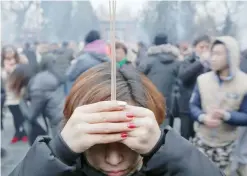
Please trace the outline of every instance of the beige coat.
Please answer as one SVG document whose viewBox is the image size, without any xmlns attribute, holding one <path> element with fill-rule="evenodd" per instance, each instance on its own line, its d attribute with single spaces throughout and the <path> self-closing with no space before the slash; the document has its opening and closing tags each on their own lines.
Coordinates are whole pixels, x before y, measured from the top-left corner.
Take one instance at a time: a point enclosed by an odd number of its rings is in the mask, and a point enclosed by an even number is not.
<svg viewBox="0 0 247 176">
<path fill-rule="evenodd" d="M 232 111 L 238 111 L 244 97 L 247 93 L 247 75 L 239 69 L 240 58 L 240 54 L 238 46 L 236 40 L 230 37 L 220 37 L 220 38 L 215 39 L 224 43 L 228 51 L 228 55 L 231 73 L 233 75 L 230 75 L 231 79 L 224 81 L 220 86 L 218 78 L 213 71 L 206 73 L 198 77 L 197 82 L 201 98 L 201 103 L 202 109 L 205 113 L 209 113 L 212 108 L 218 108 L 223 109 L 229 112 Z M 208 145 L 212 147 L 217 147 L 224 146 L 231 143 L 237 139 L 237 131 L 236 126 L 232 126 L 225 123 L 223 123 L 217 128 L 212 130 L 201 123 L 196 129 L 196 131 L 200 138 Z"/>
</svg>

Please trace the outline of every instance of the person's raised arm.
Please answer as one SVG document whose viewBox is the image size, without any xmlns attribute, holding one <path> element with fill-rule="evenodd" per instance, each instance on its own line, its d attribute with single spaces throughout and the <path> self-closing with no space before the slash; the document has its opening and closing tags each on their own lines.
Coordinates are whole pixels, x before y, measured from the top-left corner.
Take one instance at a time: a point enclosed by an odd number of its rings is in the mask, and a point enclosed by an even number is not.
<svg viewBox="0 0 247 176">
<path fill-rule="evenodd" d="M 178 77 L 182 82 L 182 83 L 186 85 L 187 84 L 192 80 L 195 80 L 197 78 L 198 74 L 199 73 L 200 73 L 203 68 L 203 66 L 200 61 L 196 61 L 192 63 L 190 61 L 186 60 L 180 65 L 178 75 Z"/>
</svg>

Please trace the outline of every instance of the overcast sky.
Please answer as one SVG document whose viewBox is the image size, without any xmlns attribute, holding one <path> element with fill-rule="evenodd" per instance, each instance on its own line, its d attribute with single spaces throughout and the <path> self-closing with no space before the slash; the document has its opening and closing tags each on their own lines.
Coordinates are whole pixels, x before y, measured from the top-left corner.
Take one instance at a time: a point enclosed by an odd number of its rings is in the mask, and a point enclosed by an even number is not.
<svg viewBox="0 0 247 176">
<path fill-rule="evenodd" d="M 116 0 L 117 11 L 122 8 L 125 7 L 126 7 L 130 8 L 133 13 L 135 14 L 139 12 L 142 9 L 143 5 L 148 1 L 146 0 Z M 109 7 L 109 0 L 89 0 L 91 1 L 93 6 L 95 7 L 93 8 L 98 8 L 96 7 L 102 4 L 107 8 Z"/>
</svg>

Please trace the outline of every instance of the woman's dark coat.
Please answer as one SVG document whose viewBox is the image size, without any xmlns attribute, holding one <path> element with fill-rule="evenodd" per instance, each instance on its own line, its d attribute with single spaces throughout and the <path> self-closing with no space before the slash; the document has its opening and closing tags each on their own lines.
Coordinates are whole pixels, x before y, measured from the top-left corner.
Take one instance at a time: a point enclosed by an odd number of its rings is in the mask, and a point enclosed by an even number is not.
<svg viewBox="0 0 247 176">
<path fill-rule="evenodd" d="M 186 140 L 178 135 L 177 133 L 167 127 L 163 132 L 158 143 L 150 153 L 144 156 L 144 164 L 142 168 L 139 172 L 133 174 L 133 176 L 223 176 L 219 169 L 205 156 Z M 44 138 L 37 139 L 23 160 L 14 170 L 9 176 L 103 176 L 104 174 L 100 173 L 88 165 L 83 156 L 74 153 L 70 150 L 61 137 L 59 135 L 53 139 L 42 137 Z"/>
</svg>

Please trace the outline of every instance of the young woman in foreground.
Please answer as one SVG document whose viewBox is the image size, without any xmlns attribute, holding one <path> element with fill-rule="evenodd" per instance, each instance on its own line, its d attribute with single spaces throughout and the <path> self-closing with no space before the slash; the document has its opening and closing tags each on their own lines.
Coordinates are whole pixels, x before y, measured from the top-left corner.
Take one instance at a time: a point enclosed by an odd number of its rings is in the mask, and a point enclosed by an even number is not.
<svg viewBox="0 0 247 176">
<path fill-rule="evenodd" d="M 10 175 L 15 176 L 57 176 L 61 175 L 68 176 L 146 176 L 163 176 L 167 174 L 171 176 L 222 176 L 220 170 L 192 145 L 169 128 L 160 131 L 159 125 L 164 120 L 164 101 L 161 95 L 150 81 L 145 76 L 141 75 L 131 68 L 126 66 L 117 70 L 117 98 L 118 102 L 110 101 L 111 87 L 111 81 L 110 64 L 106 63 L 93 68 L 81 75 L 74 85 L 67 99 L 64 110 L 65 120 L 65 124 L 60 134 L 56 137 L 52 139 L 44 137 L 36 140 L 23 160 Z"/>
</svg>

